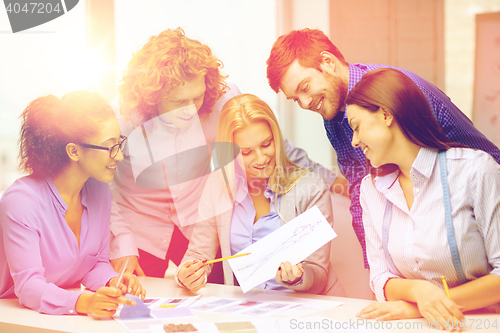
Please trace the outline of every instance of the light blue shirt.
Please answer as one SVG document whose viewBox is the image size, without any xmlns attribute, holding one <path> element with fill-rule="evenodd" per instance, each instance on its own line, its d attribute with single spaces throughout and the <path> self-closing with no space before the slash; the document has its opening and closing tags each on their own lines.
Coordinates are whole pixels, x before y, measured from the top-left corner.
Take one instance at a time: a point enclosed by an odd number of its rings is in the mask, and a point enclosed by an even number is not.
<svg viewBox="0 0 500 333">
<path fill-rule="evenodd" d="M 235 198 L 235 203 L 232 216 L 230 231 L 230 241 L 231 255 L 235 254 L 261 239 L 281 227 L 281 220 L 276 210 L 275 201 L 275 193 L 268 186 L 264 194 L 266 198 L 270 199 L 270 213 L 261 217 L 259 220 L 253 223 L 256 213 L 253 203 L 248 191 L 245 178 L 237 173 L 236 176 L 237 188 Z M 279 290 L 290 290 L 290 289 L 280 286 L 273 277 L 269 280 L 255 287 L 257 288 Z M 280 194 L 278 194 L 278 200 L 277 202 L 279 210 L 279 202 Z"/>
</svg>

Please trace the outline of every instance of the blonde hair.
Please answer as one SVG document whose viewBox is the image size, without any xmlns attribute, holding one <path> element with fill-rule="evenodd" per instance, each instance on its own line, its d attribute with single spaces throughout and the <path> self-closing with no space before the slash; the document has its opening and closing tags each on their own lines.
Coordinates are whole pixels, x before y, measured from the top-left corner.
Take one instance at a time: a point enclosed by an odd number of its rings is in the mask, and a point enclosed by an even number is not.
<svg viewBox="0 0 500 333">
<path fill-rule="evenodd" d="M 298 166 L 289 160 L 284 149 L 283 139 L 276 117 L 266 102 L 255 96 L 250 94 L 242 94 L 232 98 L 226 102 L 222 109 L 219 119 L 217 130 L 217 142 L 225 142 L 234 143 L 234 134 L 254 123 L 263 122 L 268 124 L 272 133 L 275 146 L 275 155 L 276 165 L 274 171 L 270 177 L 268 183 L 269 187 L 277 194 L 283 194 L 289 192 L 300 180 L 308 171 Z"/>
</svg>

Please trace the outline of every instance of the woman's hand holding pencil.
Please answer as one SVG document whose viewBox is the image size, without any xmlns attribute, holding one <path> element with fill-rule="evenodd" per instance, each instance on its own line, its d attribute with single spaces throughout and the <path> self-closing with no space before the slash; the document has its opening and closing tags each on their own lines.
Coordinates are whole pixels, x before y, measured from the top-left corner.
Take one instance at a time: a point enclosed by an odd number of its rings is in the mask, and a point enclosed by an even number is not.
<svg viewBox="0 0 500 333">
<path fill-rule="evenodd" d="M 196 292 L 205 286 L 207 279 L 206 274 L 207 260 L 199 261 L 195 260 L 193 261 L 189 261 L 183 264 L 179 270 L 177 274 L 177 278 L 179 283 L 186 288 L 193 292 Z"/>
<path fill-rule="evenodd" d="M 221 261 L 244 256 L 251 254 L 249 253 L 245 253 L 211 260 L 204 260 L 200 261 L 196 260 L 185 262 L 179 270 L 176 277 L 179 283 L 184 287 L 188 289 L 193 292 L 195 292 L 199 290 L 206 285 L 207 278 L 206 271 L 206 267 L 210 264 Z"/>
<path fill-rule="evenodd" d="M 107 286 L 99 288 L 95 293 L 84 293 L 79 296 L 74 309 L 79 313 L 92 315 L 96 317 L 109 317 L 113 315 L 120 304 L 134 306 L 137 304 L 134 300 L 126 298 L 124 295 L 127 293 L 133 294 L 144 299 L 146 293 L 139 282 L 136 276 L 130 273 L 125 273 L 127 263 L 125 263 L 122 268 L 119 276 L 113 278 L 108 281 Z"/>
</svg>

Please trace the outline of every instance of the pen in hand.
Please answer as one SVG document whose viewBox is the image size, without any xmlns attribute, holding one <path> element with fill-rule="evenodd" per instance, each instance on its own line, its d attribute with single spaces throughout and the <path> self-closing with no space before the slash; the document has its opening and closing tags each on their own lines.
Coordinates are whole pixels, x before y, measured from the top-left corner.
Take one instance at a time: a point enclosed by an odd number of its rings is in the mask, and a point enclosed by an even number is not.
<svg viewBox="0 0 500 333">
<path fill-rule="evenodd" d="M 444 275 L 441 275 L 442 282 L 443 284 L 444 290 L 448 298 L 451 299 L 451 298 L 448 286 Z"/>
<path fill-rule="evenodd" d="M 129 261 L 129 257 L 127 257 L 126 261 L 122 268 L 118 278 L 116 282 L 116 283 L 115 287 L 118 288 L 123 278 L 123 276 L 127 267 Z"/>
<path fill-rule="evenodd" d="M 449 291 L 449 287 L 448 286 L 444 275 L 441 275 L 442 282 L 443 284 L 444 290 L 448 298 L 451 300 L 451 296 Z M 453 318 L 453 319 L 457 319 L 454 315 Z"/>
<path fill-rule="evenodd" d="M 239 254 L 231 256 L 221 258 L 207 261 L 204 263 L 207 265 L 212 263 L 216 263 L 217 262 L 226 260 L 231 259 L 248 255 L 252 254 L 250 253 L 241 253 L 243 254 Z"/>
</svg>

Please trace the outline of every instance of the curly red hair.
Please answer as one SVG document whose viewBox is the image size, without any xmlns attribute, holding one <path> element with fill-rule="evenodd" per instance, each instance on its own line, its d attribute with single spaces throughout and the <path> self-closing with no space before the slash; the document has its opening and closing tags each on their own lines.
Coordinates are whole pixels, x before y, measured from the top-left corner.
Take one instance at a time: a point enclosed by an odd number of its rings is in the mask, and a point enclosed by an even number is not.
<svg viewBox="0 0 500 333">
<path fill-rule="evenodd" d="M 320 65 L 322 61 L 321 52 L 328 51 L 333 55 L 342 63 L 347 65 L 347 63 L 339 50 L 322 31 L 315 29 L 306 29 L 291 31 L 290 33 L 280 36 L 273 45 L 270 55 L 267 61 L 267 76 L 270 87 L 277 93 L 279 92 L 282 77 L 288 69 L 292 62 L 298 59 L 300 65 L 307 68 L 314 68 L 321 72 Z"/>
<path fill-rule="evenodd" d="M 167 93 L 173 90 L 177 87 L 199 75 L 205 75 L 206 90 L 203 104 L 198 112 L 198 114 L 202 120 L 208 118 L 216 101 L 222 97 L 228 88 L 224 76 L 219 72 L 223 65 L 221 61 L 212 55 L 210 48 L 196 40 L 187 38 L 182 28 L 178 28 L 174 30 L 169 29 L 156 36 L 151 37 L 141 50 L 134 54 L 126 69 L 119 89 L 120 93 L 120 112 L 136 126 L 158 115 L 156 107 L 160 97 L 160 92 L 163 88 L 168 87 Z"/>
</svg>

